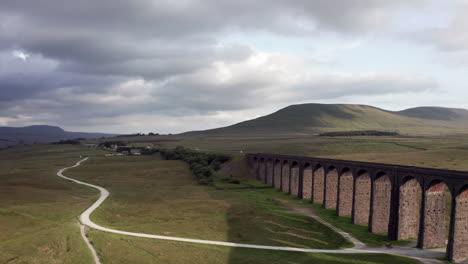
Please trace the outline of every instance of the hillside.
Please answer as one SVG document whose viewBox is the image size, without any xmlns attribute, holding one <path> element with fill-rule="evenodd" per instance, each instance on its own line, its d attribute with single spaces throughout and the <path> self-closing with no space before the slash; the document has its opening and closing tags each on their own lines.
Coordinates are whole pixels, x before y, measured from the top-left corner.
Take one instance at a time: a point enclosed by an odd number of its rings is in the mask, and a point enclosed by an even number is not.
<svg viewBox="0 0 468 264">
<path fill-rule="evenodd" d="M 401 111 L 389 111 L 370 106 L 362 105 L 306 104 L 289 106 L 271 114 L 222 128 L 188 133 L 187 134 L 265 134 L 312 134 L 326 132 L 340 131 L 373 130 L 396 132 L 403 134 L 434 135 L 462 133 L 468 133 L 468 110 L 437 107 L 423 107 L 413 108 Z"/>
<path fill-rule="evenodd" d="M 75 132 L 68 132 L 59 127 L 54 126 L 40 125 L 34 125 L 36 126 L 18 127 L 0 127 L 0 148 L 4 148 L 10 146 L 30 144 L 37 143 L 49 143 L 67 139 L 82 138 L 88 139 L 102 137 L 115 136 L 112 134 L 95 133 Z"/>
</svg>

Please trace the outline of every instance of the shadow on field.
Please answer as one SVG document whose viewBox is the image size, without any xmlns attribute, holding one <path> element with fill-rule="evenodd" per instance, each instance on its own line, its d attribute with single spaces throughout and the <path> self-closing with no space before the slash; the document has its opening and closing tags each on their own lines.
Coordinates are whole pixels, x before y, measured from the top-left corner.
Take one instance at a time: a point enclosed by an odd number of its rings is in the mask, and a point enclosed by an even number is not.
<svg viewBox="0 0 468 264">
<path fill-rule="evenodd" d="M 211 194 L 214 199 L 220 199 L 219 195 L 230 195 L 222 192 L 239 192 L 236 196 L 241 197 L 236 201 L 232 202 L 226 213 L 226 219 L 229 227 L 226 241 L 240 243 L 277 246 L 326 249 L 334 249 L 349 246 L 347 241 L 332 231 L 327 227 L 306 216 L 288 213 L 281 200 L 287 198 L 286 194 L 270 190 L 220 190 Z M 324 263 L 324 257 L 328 258 L 326 263 L 349 263 L 342 258 L 337 258 L 332 256 L 295 252 L 264 250 L 241 248 L 231 248 L 227 263 L 235 264 L 242 263 L 305 263 L 319 260 Z"/>
<path fill-rule="evenodd" d="M 226 218 L 229 227 L 227 241 L 250 244 L 321 249 L 336 249 L 349 247 L 353 245 L 334 231 L 311 218 L 307 216 L 289 213 L 289 208 L 285 207 L 285 203 L 292 203 L 296 202 L 289 195 L 273 190 L 265 189 L 261 190 L 237 190 L 228 192 L 240 192 L 238 201 L 232 203 L 226 214 Z M 361 264 L 382 263 L 420 263 L 415 260 L 382 254 L 368 254 L 362 255 L 344 254 L 324 254 L 265 250 L 242 248 L 231 248 L 227 263 L 231 264 L 252 263 L 258 264 L 303 263 L 327 263 L 338 264 L 357 263 Z M 213 193 L 213 198 L 219 198 L 220 192 L 226 192 L 226 190 Z"/>
</svg>

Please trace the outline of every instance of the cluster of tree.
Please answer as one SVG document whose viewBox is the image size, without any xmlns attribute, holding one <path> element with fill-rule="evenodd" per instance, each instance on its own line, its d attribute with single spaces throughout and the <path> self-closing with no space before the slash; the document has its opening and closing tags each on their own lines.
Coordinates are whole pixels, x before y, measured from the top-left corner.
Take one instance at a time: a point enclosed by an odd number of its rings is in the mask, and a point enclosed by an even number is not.
<svg viewBox="0 0 468 264">
<path fill-rule="evenodd" d="M 186 162 L 190 165 L 190 168 L 200 184 L 205 185 L 209 184 L 213 182 L 213 171 L 220 170 L 221 164 L 229 160 L 230 160 L 230 156 L 225 154 L 215 153 L 206 153 L 192 150 L 179 146 L 174 149 L 160 149 L 159 152 L 165 159 L 170 160 L 182 160 Z"/>
<path fill-rule="evenodd" d="M 320 134 L 320 136 L 327 136 L 331 137 L 344 136 L 399 136 L 399 133 L 395 132 L 380 131 L 372 130 L 367 130 L 363 131 L 349 131 L 333 132 L 329 132 Z"/>
<path fill-rule="evenodd" d="M 61 140 L 57 142 L 51 143 L 54 144 L 64 144 L 79 145 L 80 143 L 80 139 L 69 139 L 67 140 Z"/>
<path fill-rule="evenodd" d="M 119 146 L 125 146 L 126 144 L 124 142 L 120 141 L 104 141 L 106 142 L 102 142 L 99 144 L 99 148 L 100 147 L 112 148 L 110 147 L 114 145 Z"/>
</svg>

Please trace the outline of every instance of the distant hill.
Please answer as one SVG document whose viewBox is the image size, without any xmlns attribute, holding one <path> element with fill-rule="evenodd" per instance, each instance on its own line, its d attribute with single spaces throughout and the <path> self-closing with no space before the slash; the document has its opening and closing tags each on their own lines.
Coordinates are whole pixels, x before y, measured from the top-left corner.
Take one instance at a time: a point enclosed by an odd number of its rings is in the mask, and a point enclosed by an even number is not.
<svg viewBox="0 0 468 264">
<path fill-rule="evenodd" d="M 468 110 L 437 107 L 420 107 L 399 111 L 389 111 L 366 105 L 332 104 L 302 104 L 289 106 L 271 114 L 222 128 L 200 131 L 189 132 L 184 134 L 201 135 L 206 134 L 210 135 L 227 134 L 233 135 L 241 133 L 246 134 L 313 134 L 327 132 L 373 130 L 395 132 L 403 134 L 433 135 L 463 133 L 468 133 Z"/>
<path fill-rule="evenodd" d="M 115 136 L 115 134 L 94 133 L 78 132 L 68 132 L 59 127 L 54 126 L 40 125 L 33 125 L 35 126 L 19 127 L 0 127 L 0 148 L 4 148 L 10 146 L 23 145 L 27 144 L 40 143 L 49 143 L 67 139 L 82 138 L 89 139 L 94 138 Z"/>
</svg>

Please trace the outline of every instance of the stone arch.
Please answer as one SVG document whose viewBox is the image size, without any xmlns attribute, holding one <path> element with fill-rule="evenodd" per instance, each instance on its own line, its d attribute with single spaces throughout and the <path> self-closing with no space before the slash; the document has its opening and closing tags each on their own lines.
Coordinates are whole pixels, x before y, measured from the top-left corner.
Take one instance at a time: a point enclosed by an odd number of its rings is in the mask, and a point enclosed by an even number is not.
<svg viewBox="0 0 468 264">
<path fill-rule="evenodd" d="M 264 183 L 266 176 L 266 172 L 265 159 L 263 158 L 261 158 L 259 162 L 259 175 L 258 180 L 263 181 Z"/>
<path fill-rule="evenodd" d="M 311 200 L 312 198 L 312 185 L 313 181 L 312 176 L 313 169 L 312 171 L 312 166 L 310 163 L 306 163 L 304 166 L 303 175 L 303 192 L 302 190 L 303 195 L 303 199 Z"/>
<path fill-rule="evenodd" d="M 436 180 L 431 182 L 427 189 L 424 193 L 425 197 L 424 201 L 422 239 L 419 246 L 422 248 L 429 248 L 445 246 L 447 242 L 448 230 L 449 229 L 450 217 L 449 217 L 451 208 L 450 204 L 452 199 L 450 191 L 446 183 L 441 180 Z"/>
<path fill-rule="evenodd" d="M 341 172 L 339 179 L 338 203 L 337 214 L 340 216 L 350 216 L 352 213 L 353 202 L 352 204 L 353 197 L 354 181 L 352 171 L 348 168 L 344 168 Z"/>
<path fill-rule="evenodd" d="M 266 165 L 266 184 L 273 186 L 273 180 L 274 172 L 273 174 L 274 164 L 272 159 L 268 159 Z"/>
<path fill-rule="evenodd" d="M 290 177 L 291 178 L 290 185 L 290 194 L 297 196 L 298 196 L 299 192 L 299 170 L 300 170 L 298 162 L 294 161 L 291 166 Z"/>
<path fill-rule="evenodd" d="M 289 192 L 290 178 L 290 166 L 287 160 L 285 160 L 282 165 L 281 182 L 282 182 L 281 189 L 284 192 Z"/>
<path fill-rule="evenodd" d="M 327 208 L 336 208 L 337 206 L 338 192 L 338 173 L 337 169 L 333 166 L 330 166 L 327 171 L 325 178 L 325 194 L 324 207 Z"/>
<path fill-rule="evenodd" d="M 323 203 L 324 197 L 324 173 L 325 175 L 324 169 L 321 165 L 317 165 L 314 170 L 313 173 L 313 192 L 312 194 L 313 198 L 312 198 L 314 203 Z"/>
<path fill-rule="evenodd" d="M 384 172 L 379 172 L 373 182 L 372 203 L 372 210 L 370 230 L 373 233 L 384 233 L 388 232 L 389 223 L 390 219 L 391 205 L 392 187 L 392 183 L 390 177 Z"/>
<path fill-rule="evenodd" d="M 422 189 L 421 185 L 417 179 L 410 176 L 405 178 L 399 188 L 399 199 L 398 222 L 398 228 L 397 239 L 400 240 L 404 239 L 417 238 L 419 233 L 420 219 L 420 215 L 422 195 Z"/>
<path fill-rule="evenodd" d="M 273 173 L 273 187 L 277 188 L 281 188 L 281 163 L 279 160 L 275 160 L 274 164 Z"/>
<path fill-rule="evenodd" d="M 449 254 L 449 258 L 455 261 L 462 261 L 468 259 L 468 185 L 465 185 L 456 196 L 454 208 L 455 208 L 454 216 L 453 231 L 453 236 L 450 255 Z"/>
<path fill-rule="evenodd" d="M 357 174 L 355 181 L 354 201 L 353 220 L 353 224 L 367 224 L 369 220 L 370 210 L 371 188 L 371 178 L 369 174 L 366 170 L 360 170 Z"/>
</svg>

